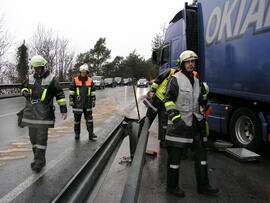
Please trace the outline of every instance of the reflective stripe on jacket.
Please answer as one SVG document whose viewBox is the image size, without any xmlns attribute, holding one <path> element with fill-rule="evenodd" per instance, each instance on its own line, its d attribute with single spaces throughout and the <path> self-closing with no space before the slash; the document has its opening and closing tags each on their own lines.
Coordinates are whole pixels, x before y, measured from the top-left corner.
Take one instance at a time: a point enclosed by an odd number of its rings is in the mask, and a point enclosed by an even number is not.
<svg viewBox="0 0 270 203">
<path fill-rule="evenodd" d="M 22 85 L 22 91 L 29 90 L 30 96 L 26 98 L 26 106 L 24 110 L 22 121 L 22 126 L 37 127 L 44 127 L 48 128 L 50 127 L 54 127 L 55 118 L 54 113 L 53 98 L 56 97 L 56 100 L 60 107 L 60 112 L 65 113 L 67 112 L 65 95 L 62 89 L 59 84 L 58 79 L 57 81 L 53 75 L 51 75 L 48 71 L 43 74 L 43 77 L 39 77 L 36 75 L 30 75 L 28 80 L 25 81 Z"/>
<path fill-rule="evenodd" d="M 80 89 L 83 85 L 83 83 L 80 79 L 79 81 L 79 77 L 77 75 L 74 79 L 74 81 L 76 88 L 76 94 L 79 95 L 80 95 Z M 86 82 L 85 80 L 85 85 L 88 89 L 88 95 L 91 95 L 91 87 L 93 82 L 91 78 L 89 77 L 88 76 Z"/>
<path fill-rule="evenodd" d="M 176 71 L 176 69 L 170 69 L 170 73 L 169 74 L 162 82 L 157 88 L 156 91 L 156 96 L 162 101 L 164 101 L 165 97 L 166 90 L 167 88 L 168 82 L 171 77 Z"/>
<path fill-rule="evenodd" d="M 176 110 L 178 110 L 181 116 L 181 118 L 185 123 L 188 126 L 192 126 L 193 114 L 198 120 L 198 121 L 202 120 L 204 116 L 200 113 L 199 106 L 199 102 L 200 88 L 199 81 L 195 76 L 194 79 L 194 86 L 193 88 L 188 78 L 183 74 L 179 72 L 178 74 L 172 76 L 176 77 L 178 85 L 179 85 L 179 90 L 177 100 L 175 101 L 176 107 L 175 105 Z"/>
<path fill-rule="evenodd" d="M 194 75 L 193 78 L 194 81 L 193 86 L 190 80 L 184 73 L 178 72 L 172 76 L 168 88 L 166 95 L 167 100 L 165 104 L 166 110 L 172 114 L 168 123 L 168 130 L 165 139 L 168 145 L 178 146 L 180 147 L 186 144 L 192 143 L 194 134 L 196 130 L 196 123 L 193 123 L 194 116 L 199 122 L 203 119 L 203 115 L 199 112 L 199 97 L 201 89 L 200 86 L 199 81 Z M 175 124 L 172 123 L 173 120 Z"/>
<path fill-rule="evenodd" d="M 76 113 L 80 113 L 84 112 L 80 109 L 86 108 L 87 109 L 92 108 L 92 100 L 95 100 L 95 87 L 91 77 L 85 76 L 87 77 L 76 76 L 73 81 L 70 85 L 70 93 L 69 97 L 71 102 L 72 100 L 74 104 L 73 107 L 73 112 Z"/>
</svg>

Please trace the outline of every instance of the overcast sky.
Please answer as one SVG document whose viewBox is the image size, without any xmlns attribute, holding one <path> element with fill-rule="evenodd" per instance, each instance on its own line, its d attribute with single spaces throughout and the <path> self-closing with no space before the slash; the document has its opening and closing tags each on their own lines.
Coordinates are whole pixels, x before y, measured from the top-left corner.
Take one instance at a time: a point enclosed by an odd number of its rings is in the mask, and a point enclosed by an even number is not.
<svg viewBox="0 0 270 203">
<path fill-rule="evenodd" d="M 13 41 L 21 43 L 23 39 L 28 40 L 36 30 L 38 24 L 42 24 L 47 28 L 51 28 L 54 32 L 63 37 L 69 39 L 76 53 L 84 52 L 92 48 L 99 37 L 106 37 L 107 47 L 112 50 L 111 55 L 113 59 L 117 55 L 125 57 L 135 49 L 141 55 L 147 59 L 151 57 L 151 42 L 156 34 L 160 32 L 163 25 L 168 25 L 169 21 L 173 18 L 175 14 L 183 8 L 185 2 L 192 2 L 192 0 L 170 0 L 166 1 L 162 0 L 95 0 L 48 0 L 44 1 L 38 0 L 0 0 L 0 16 L 4 15 L 4 22 L 5 26 L 11 34 Z"/>
</svg>

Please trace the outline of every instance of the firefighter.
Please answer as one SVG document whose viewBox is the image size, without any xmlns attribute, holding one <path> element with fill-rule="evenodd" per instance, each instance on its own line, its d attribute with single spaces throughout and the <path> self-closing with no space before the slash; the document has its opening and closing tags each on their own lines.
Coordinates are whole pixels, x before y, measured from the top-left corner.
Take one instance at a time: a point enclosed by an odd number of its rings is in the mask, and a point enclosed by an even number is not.
<svg viewBox="0 0 270 203">
<path fill-rule="evenodd" d="M 62 118 L 65 120 L 67 117 L 67 109 L 65 96 L 63 91 L 59 84 L 58 80 L 46 68 L 47 61 L 40 55 L 37 55 L 31 58 L 29 65 L 34 68 L 34 74 L 30 75 L 28 79 L 22 84 L 22 90 L 21 88 L 22 95 L 26 97 L 26 106 L 23 112 L 22 122 L 21 125 L 29 127 L 29 135 L 32 146 L 34 156 L 34 160 L 31 164 L 32 171 L 39 173 L 46 163 L 45 155 L 47 146 L 48 132 L 48 128 L 53 128 L 55 121 L 53 98 L 56 97 L 56 101 L 59 105 Z"/>
<path fill-rule="evenodd" d="M 179 177 L 180 159 L 184 149 L 188 147 L 192 144 L 195 152 L 195 171 L 197 183 L 197 192 L 201 194 L 207 194 L 211 195 L 216 194 L 220 191 L 209 184 L 207 164 L 207 156 L 204 142 L 203 141 L 203 137 L 200 126 L 205 123 L 203 114 L 200 111 L 200 106 L 199 102 L 201 93 L 201 89 L 199 80 L 193 73 L 198 56 L 192 51 L 187 50 L 182 53 L 179 58 L 180 60 L 181 71 L 171 77 L 167 90 L 165 106 L 168 114 L 169 121 L 168 130 L 165 139 L 168 146 L 167 149 L 168 153 L 167 172 L 167 192 L 180 197 L 184 197 L 185 195 L 184 191 L 179 186 Z"/>
<path fill-rule="evenodd" d="M 95 107 L 96 95 L 95 87 L 91 77 L 87 75 L 89 74 L 89 72 L 87 63 L 79 67 L 79 69 L 80 75 L 75 77 L 73 81 L 70 86 L 70 94 L 69 98 L 70 100 L 69 104 L 73 107 L 74 119 L 74 124 L 75 138 L 76 140 L 80 139 L 81 119 L 83 113 L 84 113 L 84 117 L 86 121 L 86 124 L 89 135 L 89 140 L 96 140 L 97 138 L 93 131 L 93 126 L 92 107 Z"/>
<path fill-rule="evenodd" d="M 160 141 L 160 147 L 166 147 L 165 138 L 167 127 L 168 118 L 164 103 L 165 96 L 164 95 L 166 92 L 167 85 L 170 78 L 170 77 L 178 71 L 177 69 L 169 68 L 168 68 L 156 78 L 152 85 L 150 90 L 147 95 L 147 99 L 144 100 L 145 105 L 148 107 L 146 115 L 149 118 L 150 122 L 150 126 L 158 114 L 158 127 L 159 125 L 158 134 L 158 138 Z"/>
</svg>

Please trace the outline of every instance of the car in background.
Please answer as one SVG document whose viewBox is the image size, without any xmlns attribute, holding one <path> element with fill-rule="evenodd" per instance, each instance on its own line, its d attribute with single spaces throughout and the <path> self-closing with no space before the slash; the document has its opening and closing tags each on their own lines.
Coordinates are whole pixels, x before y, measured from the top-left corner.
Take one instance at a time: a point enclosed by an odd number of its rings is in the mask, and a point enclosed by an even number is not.
<svg viewBox="0 0 270 203">
<path fill-rule="evenodd" d="M 93 76 L 92 79 L 96 88 L 99 89 L 104 89 L 105 88 L 105 84 L 103 76 Z"/>
<path fill-rule="evenodd" d="M 122 77 L 116 77 L 114 78 L 116 83 L 118 86 L 122 86 L 123 85 L 123 81 Z"/>
<path fill-rule="evenodd" d="M 124 78 L 123 81 L 123 85 L 131 85 L 132 83 L 132 79 L 130 78 Z"/>
<path fill-rule="evenodd" d="M 137 87 L 148 87 L 148 80 L 144 78 L 142 78 L 138 80 L 137 83 Z"/>
<path fill-rule="evenodd" d="M 108 87 L 115 87 L 116 86 L 116 82 L 115 82 L 114 78 L 106 78 L 104 79 L 105 83 L 105 86 Z"/>
</svg>

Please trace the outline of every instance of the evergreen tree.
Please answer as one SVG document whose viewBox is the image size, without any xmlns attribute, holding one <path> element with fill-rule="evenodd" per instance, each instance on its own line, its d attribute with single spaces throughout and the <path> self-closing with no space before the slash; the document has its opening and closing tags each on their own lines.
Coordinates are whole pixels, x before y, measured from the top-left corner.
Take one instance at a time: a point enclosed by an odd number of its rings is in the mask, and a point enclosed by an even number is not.
<svg viewBox="0 0 270 203">
<path fill-rule="evenodd" d="M 25 40 L 22 45 L 18 48 L 17 55 L 17 63 L 16 68 L 18 73 L 18 77 L 17 82 L 23 82 L 27 78 L 29 66 L 28 68 L 28 49 L 25 44 Z"/>
<path fill-rule="evenodd" d="M 105 65 L 107 61 L 110 57 L 111 50 L 109 50 L 106 46 L 106 38 L 99 38 L 95 45 L 94 44 L 94 48 L 84 53 L 80 53 L 77 57 L 75 67 L 75 69 L 78 69 L 79 66 L 86 63 L 89 66 L 91 74 L 102 75 L 103 75 L 106 70 L 102 70 L 105 68 Z"/>
<path fill-rule="evenodd" d="M 106 62 L 110 57 L 111 50 L 109 50 L 106 46 L 106 38 L 99 38 L 95 45 L 93 49 L 90 50 L 90 56 L 92 57 L 93 61 L 92 67 L 95 72 L 99 75 L 103 73 L 103 69 Z"/>
</svg>

